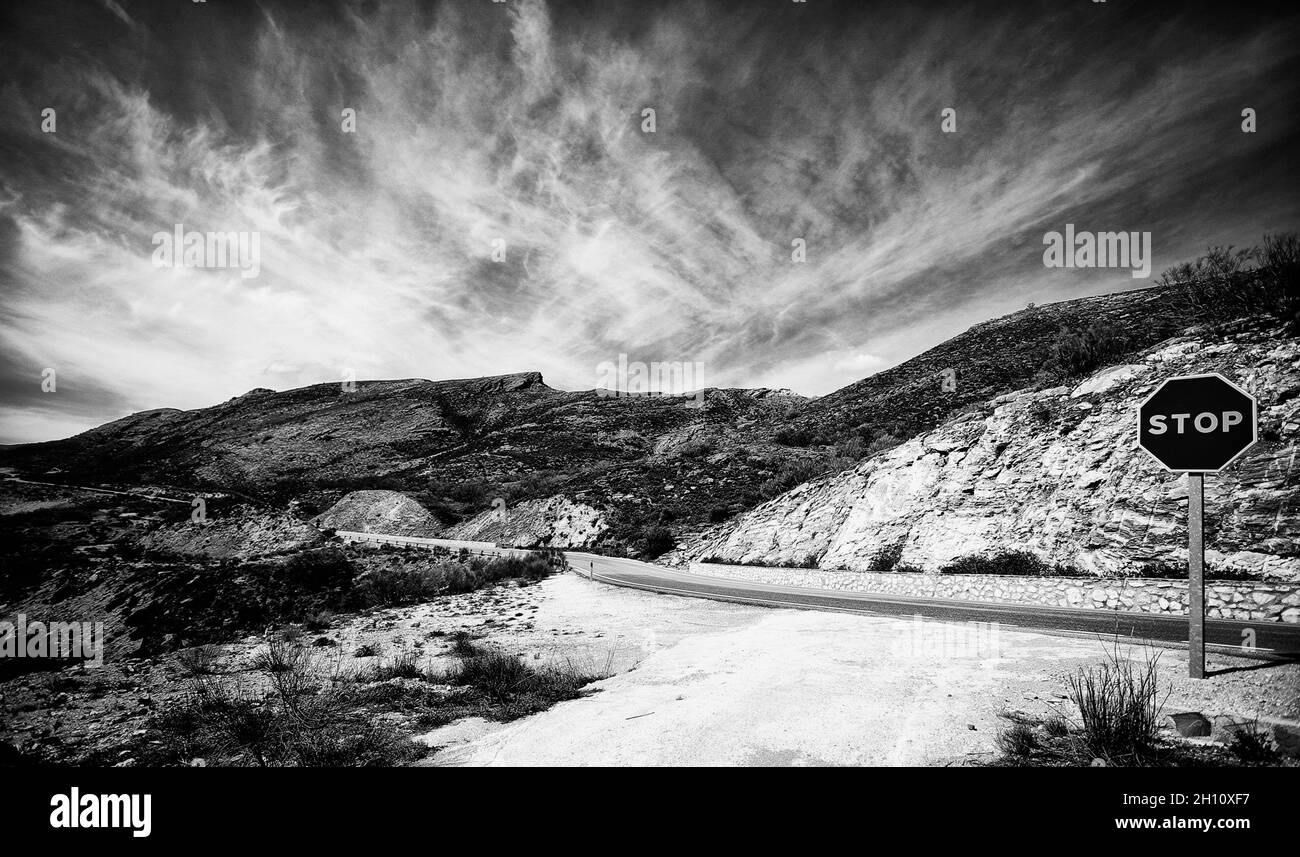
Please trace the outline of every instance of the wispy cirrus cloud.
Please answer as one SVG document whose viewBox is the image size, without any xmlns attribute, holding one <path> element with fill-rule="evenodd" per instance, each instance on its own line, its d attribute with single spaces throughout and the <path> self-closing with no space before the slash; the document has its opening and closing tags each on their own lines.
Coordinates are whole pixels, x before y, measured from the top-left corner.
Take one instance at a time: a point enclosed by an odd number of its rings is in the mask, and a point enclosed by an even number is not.
<svg viewBox="0 0 1300 857">
<path fill-rule="evenodd" d="M 591 388 L 597 364 L 614 356 L 704 362 L 710 384 L 787 386 L 822 394 L 907 357 L 971 324 L 1023 305 L 1134 286 L 1126 272 L 1043 269 L 1040 236 L 1069 220 L 1097 228 L 1152 230 L 1158 269 L 1211 243 L 1245 243 L 1297 223 L 1296 166 L 1277 156 L 1295 141 L 1296 21 L 1244 8 L 1226 24 L 1212 7 L 1184 9 L 1172 20 L 1129 3 L 1028 6 L 1013 12 L 951 5 L 926 9 L 795 4 L 343 3 L 324 12 L 287 5 L 145 4 L 122 1 L 93 14 L 73 3 L 16 13 L 0 106 L 12 121 L 0 135 L 0 270 L 5 440 L 46 439 L 147 407 L 198 407 L 261 386 L 284 388 L 343 377 L 463 377 L 539 368 L 558 387 Z M 179 223 L 197 230 L 260 232 L 261 272 L 253 281 L 228 270 L 154 268 L 150 237 Z M 1241 107 L 1258 109 L 1260 133 L 1239 132 Z M 42 368 L 57 368 L 60 393 L 40 393 Z M 939 110 L 957 109 L 958 133 L 940 133 Z M 58 109 L 58 133 L 41 133 L 40 110 Z M 792 239 L 807 241 L 807 263 L 791 262 Z M 641 110 L 656 109 L 657 132 L 642 133 Z M 356 109 L 356 134 L 343 133 L 341 110 Z"/>
</svg>

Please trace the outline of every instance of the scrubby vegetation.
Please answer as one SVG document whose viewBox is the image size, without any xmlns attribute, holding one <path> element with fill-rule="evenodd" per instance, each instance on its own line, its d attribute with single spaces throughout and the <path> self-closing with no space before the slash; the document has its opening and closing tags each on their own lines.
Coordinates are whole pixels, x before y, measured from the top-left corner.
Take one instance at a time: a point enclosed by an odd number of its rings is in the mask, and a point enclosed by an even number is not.
<svg viewBox="0 0 1300 857">
<path fill-rule="evenodd" d="M 674 548 L 676 541 L 670 529 L 660 523 L 646 527 L 641 533 L 641 553 L 647 559 L 653 559 Z"/>
<path fill-rule="evenodd" d="M 904 547 L 904 542 L 900 541 L 886 546 L 877 551 L 868 564 L 868 571 L 877 572 L 892 572 L 900 563 Z"/>
<path fill-rule="evenodd" d="M 1001 715 L 1009 723 L 999 731 L 995 743 L 1001 755 L 991 763 L 997 766 L 1239 766 L 1295 764 L 1287 761 L 1269 737 L 1255 724 L 1233 726 L 1226 746 L 1196 746 L 1180 740 L 1174 733 L 1162 733 L 1162 712 L 1172 687 L 1160 683 L 1158 665 L 1160 653 L 1147 653 L 1140 659 L 1121 653 L 1116 645 L 1099 665 L 1081 669 L 1068 679 L 1068 697 L 1074 716 L 1054 715 L 1041 721 L 1015 712 Z"/>
<path fill-rule="evenodd" d="M 1160 277 L 1159 283 L 1176 291 L 1185 312 L 1196 321 L 1216 325 L 1244 317 L 1266 317 L 1285 323 L 1293 333 L 1300 332 L 1300 240 L 1294 232 L 1265 236 L 1261 245 L 1243 249 L 1220 246 L 1211 247 L 1199 258 L 1167 269 Z"/>
<path fill-rule="evenodd" d="M 323 674 L 310 651 L 281 639 L 272 639 L 255 663 L 255 676 L 224 679 L 207 676 L 194 677 L 184 702 L 154 717 L 146 731 L 147 739 L 134 748 L 133 756 L 142 764 L 163 765 L 190 764 L 199 759 L 203 764 L 268 767 L 351 767 L 394 766 L 418 759 L 428 751 L 398 728 L 356 704 L 337 674 Z"/>
<path fill-rule="evenodd" d="M 1080 331 L 1063 328 L 1047 350 L 1043 368 L 1038 380 L 1056 383 L 1080 377 L 1101 367 L 1117 362 L 1130 350 L 1129 338 L 1119 326 L 1099 319 Z"/>
<path fill-rule="evenodd" d="M 471 714 L 505 721 L 543 710 L 559 701 L 581 697 L 584 687 L 608 673 L 582 669 L 570 662 L 532 666 L 519 658 L 483 644 L 460 632 L 446 652 L 455 662 L 446 670 L 422 666 L 414 653 L 406 652 L 358 670 L 346 668 L 340 659 L 324 660 L 311 649 L 279 636 L 271 638 L 255 659 L 252 673 L 219 678 L 208 672 L 194 675 L 183 701 L 152 717 L 147 728 L 116 754 L 129 753 L 139 764 L 158 765 L 194 764 L 271 767 L 359 767 L 403 765 L 427 755 L 430 749 L 412 739 L 410 730 L 435 727 Z M 379 652 L 369 651 L 358 656 L 377 657 Z"/>
<path fill-rule="evenodd" d="M 1251 318 L 1284 322 L 1293 333 L 1300 332 L 1300 240 L 1294 232 L 1277 235 L 1266 235 L 1261 246 L 1242 249 L 1219 246 L 1210 247 L 1203 256 L 1167 269 L 1157 282 L 1167 290 L 1168 312 L 1150 320 L 1160 334 L 1172 334 L 1178 327 L 1205 323 L 1218 330 L 1230 322 Z M 1122 361 L 1127 354 L 1146 344 L 1109 319 L 1096 319 L 1085 327 L 1062 327 L 1044 353 L 1044 366 L 1038 376 L 1039 382 L 1058 383 L 1078 378 L 1101 367 Z"/>
<path fill-rule="evenodd" d="M 1079 738 L 1083 750 L 1092 756 L 1110 762 L 1141 762 L 1149 758 L 1156 741 L 1163 704 L 1158 678 L 1158 651 L 1140 664 L 1121 656 L 1116 648 L 1099 667 L 1084 669 L 1069 679 L 1069 697 L 1078 710 L 1081 726 Z"/>
<path fill-rule="evenodd" d="M 463 633 L 457 637 L 453 648 L 459 660 L 450 670 L 437 676 L 437 680 L 455 686 L 469 687 L 482 694 L 499 707 L 497 714 L 507 720 L 545 709 L 558 702 L 579 697 L 585 686 L 606 676 L 609 670 L 595 671 L 585 670 L 570 662 L 534 667 L 517 657 L 491 647 L 481 645 Z"/>
<path fill-rule="evenodd" d="M 849 457 L 837 453 L 823 458 L 804 458 L 791 460 L 781 465 L 776 474 L 762 483 L 758 493 L 765 499 L 770 499 L 786 492 L 797 486 L 827 474 L 839 472 L 857 464 L 858 459 Z"/>
<path fill-rule="evenodd" d="M 265 627 L 296 623 L 310 630 L 320 630 L 332 612 L 418 604 L 439 596 L 467 592 L 512 579 L 531 583 L 564 568 L 563 555 L 552 551 L 536 551 L 527 556 L 477 557 L 414 550 L 373 550 L 330 546 L 257 562 L 177 563 L 162 573 L 151 567 L 140 567 L 119 591 L 117 606 L 125 607 L 133 639 L 140 640 L 142 654 L 159 653 L 182 647 L 223 640 Z"/>
<path fill-rule="evenodd" d="M 958 558 L 939 571 L 944 574 L 973 574 L 1019 576 L 1049 576 L 1072 577 L 1084 576 L 1079 570 L 1070 566 L 1049 564 L 1030 551 L 1018 550 L 1003 552 L 991 555 L 973 554 Z"/>
</svg>

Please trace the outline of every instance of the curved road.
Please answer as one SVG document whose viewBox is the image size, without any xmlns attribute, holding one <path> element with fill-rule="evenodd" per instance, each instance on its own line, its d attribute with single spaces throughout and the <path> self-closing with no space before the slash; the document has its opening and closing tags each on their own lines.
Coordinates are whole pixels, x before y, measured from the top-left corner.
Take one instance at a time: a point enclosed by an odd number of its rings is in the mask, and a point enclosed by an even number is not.
<svg viewBox="0 0 1300 857">
<path fill-rule="evenodd" d="M 1120 637 L 1172 647 L 1187 647 L 1188 627 L 1187 617 L 1093 609 L 1049 608 L 1027 605 L 893 596 L 873 593 L 845 592 L 743 581 L 677 571 L 649 563 L 576 551 L 563 552 L 576 572 L 606 583 L 660 593 L 778 607 L 835 611 L 887 617 L 921 617 L 948 622 L 995 622 L 1005 626 L 1062 635 L 1092 638 Z M 1206 651 L 1227 655 L 1272 659 L 1300 660 L 1300 624 L 1207 619 L 1205 626 Z M 468 549 L 481 554 L 523 554 L 525 549 L 501 548 L 486 542 L 456 541 L 340 531 L 338 535 L 355 540 L 398 545 Z M 1253 635 L 1253 649 L 1242 646 Z"/>
<path fill-rule="evenodd" d="M 918 616 L 951 622 L 996 622 L 1001 625 L 1070 636 L 1103 637 L 1120 636 L 1170 646 L 1187 646 L 1188 620 L 1184 617 L 1090 609 L 1048 608 L 1026 605 L 888 596 L 870 593 L 842 592 L 734 580 L 681 572 L 643 562 L 572 551 L 564 552 L 577 572 L 607 583 L 663 593 L 780 607 L 837 611 L 898 618 Z M 1249 657 L 1300 659 L 1300 624 L 1276 622 L 1249 622 L 1207 619 L 1205 629 L 1206 651 Z M 1254 650 L 1242 648 L 1246 639 L 1254 632 Z"/>
</svg>

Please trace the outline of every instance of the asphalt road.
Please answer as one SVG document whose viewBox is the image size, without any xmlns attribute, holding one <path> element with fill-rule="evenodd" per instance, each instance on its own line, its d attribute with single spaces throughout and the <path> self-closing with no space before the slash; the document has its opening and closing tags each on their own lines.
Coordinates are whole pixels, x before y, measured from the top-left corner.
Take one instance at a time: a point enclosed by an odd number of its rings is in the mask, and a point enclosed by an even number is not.
<svg viewBox="0 0 1300 857">
<path fill-rule="evenodd" d="M 647 563 L 580 552 L 565 552 L 574 569 L 606 583 L 663 593 L 780 607 L 837 611 L 879 616 L 911 618 L 918 615 L 929 619 L 954 622 L 996 622 L 1003 626 L 1073 636 L 1108 638 L 1116 636 L 1134 641 L 1148 641 L 1162 646 L 1187 646 L 1188 620 L 1180 617 L 1091 609 L 1047 608 L 1024 605 L 897 597 L 866 593 L 837 592 L 717 578 L 675 571 Z M 1205 635 L 1207 651 L 1250 657 L 1300 659 L 1300 625 L 1291 623 L 1206 620 Z M 1253 631 L 1254 649 L 1242 647 Z"/>
</svg>

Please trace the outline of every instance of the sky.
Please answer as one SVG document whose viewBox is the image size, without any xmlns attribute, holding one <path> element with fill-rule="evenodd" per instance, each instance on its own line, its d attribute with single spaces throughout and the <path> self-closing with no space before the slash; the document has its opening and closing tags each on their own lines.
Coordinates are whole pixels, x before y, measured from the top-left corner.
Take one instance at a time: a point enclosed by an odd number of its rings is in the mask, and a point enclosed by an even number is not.
<svg viewBox="0 0 1300 857">
<path fill-rule="evenodd" d="M 1035 3 L 627 2 L 260 3 L 43 0 L 0 10 L 0 444 L 61 438 L 142 409 L 207 407 L 259 387 L 279 390 L 345 379 L 460 378 L 539 370 L 558 389 L 594 389 L 607 361 L 692 362 L 706 386 L 774 387 L 819 396 L 909 358 L 977 323 L 1026 306 L 1151 285 L 1161 270 L 1214 244 L 1249 245 L 1300 223 L 1296 146 L 1300 29 L 1285 5 L 1059 1 Z M 1135 280 L 1128 269 L 1045 268 L 1042 236 L 1070 222 L 1079 230 L 1151 232 L 1153 277 Z M 233 267 L 160 266 L 156 234 L 183 231 L 255 234 L 258 275 Z M 1242 132 L 1242 109 L 1255 110 L 1256 132 Z M 942 129 L 944 109 L 955 110 L 955 132 Z"/>
</svg>

